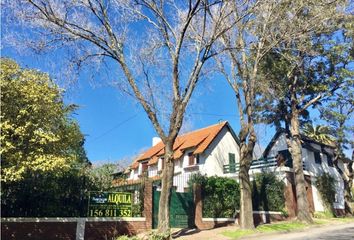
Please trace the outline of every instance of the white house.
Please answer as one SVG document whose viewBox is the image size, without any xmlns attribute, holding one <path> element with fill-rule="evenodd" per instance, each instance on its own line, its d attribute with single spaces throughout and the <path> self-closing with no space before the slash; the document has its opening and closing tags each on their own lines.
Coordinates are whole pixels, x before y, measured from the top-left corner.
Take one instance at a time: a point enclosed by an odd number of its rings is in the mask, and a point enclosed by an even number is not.
<svg viewBox="0 0 354 240">
<path fill-rule="evenodd" d="M 224 165 L 234 164 L 239 161 L 239 147 L 237 138 L 228 122 L 222 122 L 217 124 L 200 129 L 178 136 L 174 148 L 175 169 L 174 170 L 174 186 L 177 192 L 183 192 L 188 186 L 188 181 L 191 174 L 199 172 L 208 176 L 224 176 Z M 128 173 L 128 181 L 132 182 L 138 180 L 144 176 L 154 179 L 159 179 L 164 165 L 163 159 L 164 147 L 163 143 L 154 138 L 152 147 L 138 157 L 129 168 Z"/>
<path fill-rule="evenodd" d="M 308 199 L 311 201 L 310 206 L 313 211 L 324 211 L 324 207 L 322 203 L 320 195 L 315 185 L 316 178 L 326 172 L 330 174 L 336 181 L 336 193 L 334 207 L 337 212 L 342 213 L 344 210 L 344 184 L 341 176 L 336 169 L 333 162 L 334 154 L 334 146 L 331 146 L 317 142 L 301 134 L 302 144 L 302 156 L 305 179 L 307 181 Z M 285 130 L 282 130 L 277 132 L 263 153 L 263 157 L 270 160 L 267 166 L 268 170 L 272 170 L 277 172 L 285 179 L 285 174 L 289 174 L 293 173 L 292 164 L 292 159 L 286 143 Z M 342 169 L 344 168 L 343 163 L 339 161 L 338 166 Z M 289 179 L 285 180 L 286 184 L 289 184 Z M 252 171 L 257 172 L 256 168 Z"/>
<path fill-rule="evenodd" d="M 220 176 L 233 178 L 238 180 L 239 158 L 239 141 L 228 122 L 224 122 L 181 135 L 177 138 L 174 147 L 174 157 L 175 161 L 174 178 L 174 186 L 177 192 L 184 192 L 188 185 L 188 181 L 192 173 L 200 173 L 209 176 Z M 336 200 L 333 207 L 339 212 L 344 212 L 344 186 L 343 181 L 333 164 L 334 147 L 320 143 L 301 135 L 302 141 L 302 156 L 307 192 L 311 211 L 323 211 L 324 209 L 320 196 L 315 185 L 316 178 L 325 172 L 331 174 L 336 180 Z M 274 172 L 286 185 L 285 193 L 286 199 L 286 206 L 290 216 L 295 216 L 296 206 L 296 196 L 294 184 L 294 172 L 292 166 L 292 160 L 285 139 L 285 130 L 277 132 L 263 153 L 263 158 L 253 161 L 250 170 L 250 175 L 251 181 L 255 173 L 266 172 Z M 155 180 L 160 179 L 160 174 L 163 168 L 163 162 L 164 144 L 158 139 L 154 138 L 152 147 L 140 155 L 131 165 L 126 172 L 128 183 L 134 183 L 147 176 L 148 177 Z M 343 170 L 343 163 L 338 163 L 339 167 Z"/>
</svg>

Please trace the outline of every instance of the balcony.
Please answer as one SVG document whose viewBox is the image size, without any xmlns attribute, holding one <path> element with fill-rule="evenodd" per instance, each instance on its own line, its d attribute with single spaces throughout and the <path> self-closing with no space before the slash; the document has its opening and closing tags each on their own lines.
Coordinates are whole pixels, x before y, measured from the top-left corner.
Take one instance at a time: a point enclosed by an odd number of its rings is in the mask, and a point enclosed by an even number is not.
<svg viewBox="0 0 354 240">
<path fill-rule="evenodd" d="M 277 161 L 276 157 L 272 157 L 268 158 L 261 158 L 253 161 L 251 165 L 250 170 L 264 169 L 265 168 L 277 167 Z M 235 164 L 231 164 L 223 165 L 223 172 L 224 174 L 233 173 L 238 173 L 239 171 L 239 163 L 233 163 Z M 290 163 L 290 161 L 286 161 L 284 165 L 286 167 L 292 168 L 292 159 Z M 304 162 L 303 165 L 303 170 L 306 170 L 306 166 Z"/>
<path fill-rule="evenodd" d="M 272 158 L 262 158 L 255 160 L 253 160 L 250 170 L 266 168 L 273 167 L 277 166 L 277 162 L 275 157 L 270 157 Z M 231 173 L 235 173 L 239 172 L 239 163 L 235 163 L 233 164 L 228 164 L 223 166 L 223 172 L 224 174 Z"/>
</svg>

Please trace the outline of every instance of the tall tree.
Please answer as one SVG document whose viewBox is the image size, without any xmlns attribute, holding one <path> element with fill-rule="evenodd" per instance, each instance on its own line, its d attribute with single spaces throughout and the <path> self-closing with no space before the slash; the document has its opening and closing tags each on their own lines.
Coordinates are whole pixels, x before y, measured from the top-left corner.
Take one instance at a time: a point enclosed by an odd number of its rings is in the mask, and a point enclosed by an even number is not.
<svg viewBox="0 0 354 240">
<path fill-rule="evenodd" d="M 254 128 L 256 114 L 258 110 L 257 105 L 260 100 L 259 95 L 267 86 L 266 78 L 262 78 L 260 70 L 265 59 L 271 53 L 280 49 L 290 49 L 292 41 L 301 41 L 308 40 L 310 35 L 325 28 L 328 22 L 328 16 L 333 16 L 334 20 L 337 14 L 335 9 L 337 2 L 332 4 L 325 1 L 305 0 L 307 1 L 291 1 L 287 0 L 277 1 L 270 1 L 248 1 L 241 7 L 237 7 L 233 4 L 233 14 L 224 21 L 234 22 L 232 18 L 237 18 L 253 7 L 252 14 L 248 15 L 242 21 L 238 21 L 232 30 L 225 33 L 220 40 L 220 46 L 226 49 L 223 55 L 218 55 L 217 60 L 219 69 L 229 83 L 235 93 L 241 128 L 239 133 L 240 143 L 240 172 L 239 174 L 241 194 L 240 220 L 242 228 L 253 228 L 254 226 L 252 215 L 252 190 L 248 172 L 251 166 L 254 147 L 257 140 L 256 134 Z M 299 219 L 311 222 L 310 214 L 302 214 L 300 210 Z M 307 205 L 300 200 L 299 203 L 299 208 L 308 209 Z M 279 96 L 274 93 L 273 96 Z"/>
<path fill-rule="evenodd" d="M 346 13 L 346 1 L 334 1 L 329 3 L 325 1 L 297 1 L 290 4 L 295 7 L 292 13 L 298 16 L 292 24 L 303 31 L 300 37 L 284 41 L 269 52 L 262 63 L 261 71 L 263 78 L 267 80 L 269 92 L 268 99 L 263 105 L 265 108 L 263 116 L 268 118 L 268 123 L 283 121 L 287 130 L 286 138 L 288 147 L 292 156 L 294 163 L 297 203 L 297 218 L 302 221 L 312 222 L 306 195 L 305 183 L 302 164 L 300 125 L 301 116 L 308 116 L 307 110 L 336 91 L 349 79 L 353 72 L 349 69 L 351 59 L 347 57 L 351 50 L 348 46 L 349 39 L 345 37 L 346 30 L 344 23 L 352 21 L 352 16 Z"/>
<path fill-rule="evenodd" d="M 344 188 L 345 208 L 346 214 L 353 214 L 353 210 L 350 203 L 353 198 L 352 187 L 354 175 L 353 172 L 353 159 L 350 161 L 346 161 L 345 151 L 354 148 L 354 142 L 352 137 L 354 133 L 354 126 L 353 122 L 354 114 L 354 78 L 352 77 L 342 89 L 331 97 L 328 102 L 324 103 L 319 109 L 321 114 L 321 119 L 326 121 L 329 125 L 332 134 L 336 140 L 336 144 L 334 163 L 337 170 L 341 175 L 344 183 Z M 338 164 L 339 162 L 343 162 L 344 169 L 341 169 Z M 354 54 L 350 57 L 354 60 Z"/>
<path fill-rule="evenodd" d="M 76 106 L 63 104 L 62 92 L 52 81 L 47 74 L 35 70 L 22 68 L 11 59 L 1 58 L 0 69 L 1 103 L 1 125 L 1 200 L 2 216 L 15 217 L 66 216 L 83 216 L 83 199 L 85 194 L 87 179 L 83 172 L 90 166 L 83 147 L 84 139 L 77 123 L 70 117 Z"/>
<path fill-rule="evenodd" d="M 73 105 L 64 105 L 62 97 L 62 92 L 52 81 L 47 74 L 31 69 L 22 69 L 15 61 L 1 57 L 1 70 L 0 74 L 1 94 L 1 140 L 2 144 L 1 153 L 1 182 L 11 182 L 21 180 L 26 175 L 30 173 L 47 172 L 57 173 L 67 170 L 76 164 L 86 163 L 87 159 L 83 147 L 84 139 L 78 125 L 70 116 L 76 107 Z"/>
<path fill-rule="evenodd" d="M 169 206 L 170 192 L 173 182 L 173 174 L 174 168 L 173 153 L 175 140 L 181 127 L 185 111 L 199 79 L 205 74 L 202 70 L 207 60 L 218 53 L 212 47 L 220 35 L 229 29 L 233 24 L 224 27 L 223 21 L 230 13 L 229 2 L 198 0 L 189 1 L 121 0 L 59 0 L 19 0 L 6 2 L 9 11 L 4 11 L 9 20 L 13 15 L 17 22 L 24 23 L 27 29 L 31 28 L 30 40 L 41 43 L 33 47 L 40 48 L 52 47 L 56 44 L 75 51 L 74 58 L 78 66 L 84 66 L 87 60 L 107 61 L 109 66 L 117 67 L 119 74 L 116 78 L 120 79 L 119 84 L 123 90 L 132 96 L 140 103 L 165 146 L 164 157 L 165 167 L 162 173 L 162 188 L 160 200 L 158 232 L 163 233 L 169 232 Z M 23 26 L 9 30 L 23 29 Z M 241 17 L 233 19 L 236 23 Z M 210 13 L 214 18 L 210 22 Z M 19 38 L 18 33 L 14 38 Z"/>
</svg>

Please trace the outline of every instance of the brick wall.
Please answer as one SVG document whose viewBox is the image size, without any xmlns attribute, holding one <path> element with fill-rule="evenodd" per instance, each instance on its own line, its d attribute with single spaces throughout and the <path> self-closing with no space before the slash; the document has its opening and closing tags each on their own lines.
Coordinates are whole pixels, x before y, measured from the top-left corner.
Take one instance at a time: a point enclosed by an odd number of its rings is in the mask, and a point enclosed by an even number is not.
<svg viewBox="0 0 354 240">
<path fill-rule="evenodd" d="M 68 240 L 75 239 L 76 233 L 76 222 L 1 222 L 1 239 L 4 240 L 14 239 L 23 240 L 31 239 L 42 240 L 55 239 Z"/>
</svg>

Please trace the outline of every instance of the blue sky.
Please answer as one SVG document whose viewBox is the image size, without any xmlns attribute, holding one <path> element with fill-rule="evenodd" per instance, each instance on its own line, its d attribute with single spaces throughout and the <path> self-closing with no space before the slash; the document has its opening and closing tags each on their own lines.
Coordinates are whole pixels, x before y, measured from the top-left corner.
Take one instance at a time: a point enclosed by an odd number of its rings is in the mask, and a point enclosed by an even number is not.
<svg viewBox="0 0 354 240">
<path fill-rule="evenodd" d="M 129 159 L 151 146 L 152 138 L 157 135 L 140 104 L 131 97 L 121 92 L 117 89 L 102 82 L 106 82 L 100 74 L 91 79 L 87 72 L 83 72 L 74 83 L 65 86 L 65 102 L 79 105 L 79 108 L 73 116 L 79 123 L 82 132 L 86 138 L 85 147 L 89 160 L 96 165 L 109 162 L 120 163 L 126 165 Z M 235 98 L 232 90 L 223 78 L 215 76 L 207 80 L 203 80 L 197 87 L 187 111 L 183 131 L 189 131 L 215 124 L 221 121 L 228 121 L 237 134 L 239 127 Z M 13 58 L 23 67 L 35 68 L 48 73 L 60 83 L 62 80 L 57 68 L 53 68 L 49 60 L 52 56 L 37 55 L 29 54 L 25 55 L 19 54 L 12 49 L 4 47 L 1 52 L 2 56 Z M 260 153 L 266 146 L 276 131 L 272 126 L 260 125 L 256 127 L 258 142 L 255 150 Z M 310 110 L 314 123 L 320 123 L 317 111 Z M 115 69 L 110 69 L 110 74 Z"/>
<path fill-rule="evenodd" d="M 132 157 L 150 146 L 152 142 L 152 137 L 157 136 L 149 120 L 140 105 L 130 97 L 122 93 L 117 89 L 110 86 L 102 84 L 95 84 L 101 82 L 100 76 L 90 81 L 86 75 L 82 74 L 78 79 L 78 81 L 67 87 L 64 100 L 68 103 L 74 103 L 80 106 L 74 117 L 79 122 L 80 127 L 86 138 L 85 147 L 89 160 L 97 164 L 108 162 L 114 162 Z M 239 127 L 235 104 L 235 99 L 232 91 L 224 79 L 216 77 L 205 81 L 197 87 L 188 110 L 184 128 L 184 131 L 192 130 L 214 124 L 220 121 L 229 121 L 233 129 L 237 132 Z M 24 67 L 35 68 L 55 76 L 54 70 L 46 64 L 47 56 L 34 55 L 21 56 L 11 49 L 2 48 L 2 56 L 7 57 L 11 57 Z M 265 146 L 274 133 L 273 128 L 263 126 L 258 128 L 260 135 L 259 145 Z"/>
</svg>

